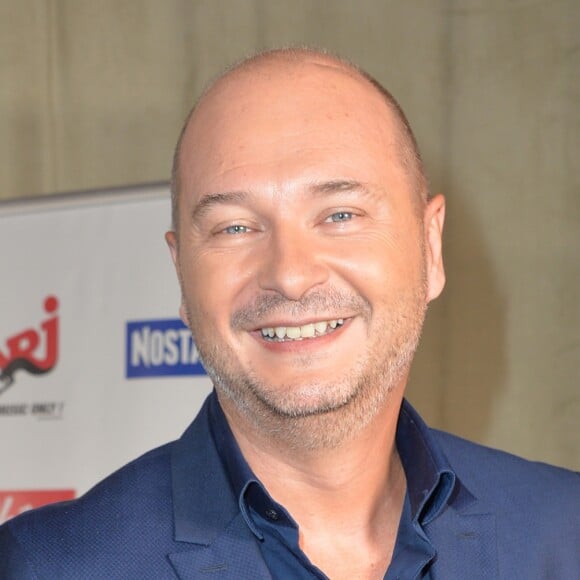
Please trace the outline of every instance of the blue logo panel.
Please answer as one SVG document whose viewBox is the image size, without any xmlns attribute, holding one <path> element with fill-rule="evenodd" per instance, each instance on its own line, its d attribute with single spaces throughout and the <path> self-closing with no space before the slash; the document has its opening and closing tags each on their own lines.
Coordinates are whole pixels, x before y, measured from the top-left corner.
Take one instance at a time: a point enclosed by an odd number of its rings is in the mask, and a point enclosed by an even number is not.
<svg viewBox="0 0 580 580">
<path fill-rule="evenodd" d="M 126 323 L 126 378 L 191 375 L 204 375 L 205 371 L 200 361 L 198 352 L 189 330 L 180 319 L 163 319 L 159 320 L 134 321 Z"/>
</svg>

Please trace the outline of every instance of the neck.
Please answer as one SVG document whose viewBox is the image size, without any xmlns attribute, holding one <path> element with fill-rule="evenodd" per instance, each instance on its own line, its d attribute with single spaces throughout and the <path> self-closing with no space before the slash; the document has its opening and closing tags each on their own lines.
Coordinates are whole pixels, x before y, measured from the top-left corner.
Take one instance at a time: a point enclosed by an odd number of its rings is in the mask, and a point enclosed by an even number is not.
<svg viewBox="0 0 580 580">
<path fill-rule="evenodd" d="M 297 448 L 294 439 L 286 445 L 283 441 L 253 428 L 233 409 L 222 405 L 232 431 L 247 462 L 273 498 L 287 509 L 298 524 L 300 546 L 309 559 L 330 577 L 338 579 L 355 577 L 373 579 L 383 577 L 392 557 L 406 490 L 405 474 L 395 445 L 396 428 L 402 395 L 396 399 L 394 390 L 388 400 L 363 428 L 334 446 Z"/>
<path fill-rule="evenodd" d="M 393 391 L 389 400 L 361 430 L 332 447 L 298 448 L 294 442 L 285 444 L 283 440 L 273 438 L 271 432 L 263 433 L 249 425 L 239 413 L 223 400 L 222 405 L 232 431 L 247 462 L 275 500 L 284 505 L 296 520 L 301 528 L 336 533 L 336 526 L 356 526 L 368 532 L 376 528 L 384 528 L 388 519 L 397 526 L 405 492 L 404 472 L 395 445 L 396 426 L 401 399 Z"/>
</svg>

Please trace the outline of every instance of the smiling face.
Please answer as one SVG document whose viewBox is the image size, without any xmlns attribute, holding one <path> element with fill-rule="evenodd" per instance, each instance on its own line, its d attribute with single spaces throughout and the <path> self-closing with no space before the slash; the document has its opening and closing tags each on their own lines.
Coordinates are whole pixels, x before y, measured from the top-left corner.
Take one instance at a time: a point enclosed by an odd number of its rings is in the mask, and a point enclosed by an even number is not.
<svg viewBox="0 0 580 580">
<path fill-rule="evenodd" d="M 266 62 L 228 74 L 209 91 L 194 113 L 182 142 L 181 155 L 178 239 L 171 232 L 167 236 L 181 283 L 183 299 L 182 315 L 191 329 L 209 375 L 213 378 L 226 413 L 260 430 L 295 439 L 294 445 L 334 445 L 372 419 L 394 390 L 400 400 L 429 299 L 441 291 L 443 275 L 438 254 L 442 221 L 442 200 L 436 198 L 419 213 L 413 180 L 400 162 L 397 126 L 381 95 L 355 73 L 331 60 L 310 58 L 299 61 Z"/>
</svg>

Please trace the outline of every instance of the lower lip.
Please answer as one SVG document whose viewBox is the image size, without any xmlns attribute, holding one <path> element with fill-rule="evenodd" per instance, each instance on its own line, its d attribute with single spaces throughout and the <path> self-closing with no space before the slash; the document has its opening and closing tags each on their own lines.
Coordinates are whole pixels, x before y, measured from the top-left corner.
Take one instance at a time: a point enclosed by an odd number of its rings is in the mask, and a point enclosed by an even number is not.
<svg viewBox="0 0 580 580">
<path fill-rule="evenodd" d="M 304 352 L 308 350 L 315 349 L 326 346 L 331 342 L 337 339 L 345 330 L 350 325 L 352 318 L 344 320 L 343 324 L 332 332 L 320 336 L 298 340 L 272 341 L 264 339 L 260 329 L 251 333 L 254 338 L 258 341 L 261 346 L 272 352 L 281 353 Z"/>
</svg>

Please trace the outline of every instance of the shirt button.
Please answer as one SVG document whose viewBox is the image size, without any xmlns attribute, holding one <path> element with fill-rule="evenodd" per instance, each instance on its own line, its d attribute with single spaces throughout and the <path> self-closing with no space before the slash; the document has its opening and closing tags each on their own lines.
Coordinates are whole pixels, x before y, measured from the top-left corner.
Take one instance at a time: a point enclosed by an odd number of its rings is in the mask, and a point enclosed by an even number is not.
<svg viewBox="0 0 580 580">
<path fill-rule="evenodd" d="M 271 508 L 265 510 L 265 516 L 269 519 L 273 521 L 277 521 L 280 517 L 279 513 L 275 510 Z"/>
</svg>

